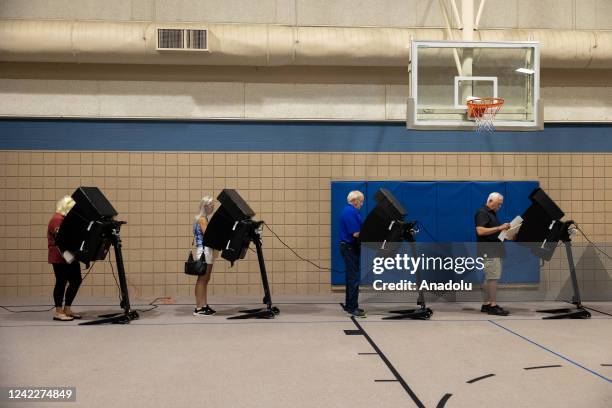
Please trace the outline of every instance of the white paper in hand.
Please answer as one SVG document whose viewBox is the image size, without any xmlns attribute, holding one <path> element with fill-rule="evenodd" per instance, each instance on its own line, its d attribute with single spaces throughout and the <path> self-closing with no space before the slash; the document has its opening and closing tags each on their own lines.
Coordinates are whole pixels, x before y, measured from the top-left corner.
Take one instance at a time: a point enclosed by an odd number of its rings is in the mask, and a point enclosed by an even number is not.
<svg viewBox="0 0 612 408">
<path fill-rule="evenodd" d="M 498 238 L 502 241 L 509 239 L 511 240 L 515 238 L 521 226 L 523 221 L 522 217 L 517 215 L 511 222 L 510 225 L 510 229 L 502 231 L 499 233 Z"/>
</svg>

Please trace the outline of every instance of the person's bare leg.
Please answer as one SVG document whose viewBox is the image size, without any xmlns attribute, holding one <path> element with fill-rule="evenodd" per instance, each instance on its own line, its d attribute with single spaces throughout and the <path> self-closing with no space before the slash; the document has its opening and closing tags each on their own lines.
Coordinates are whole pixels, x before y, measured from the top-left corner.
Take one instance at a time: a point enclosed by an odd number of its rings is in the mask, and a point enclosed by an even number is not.
<svg viewBox="0 0 612 408">
<path fill-rule="evenodd" d="M 489 303 L 491 307 L 497 306 L 496 305 L 496 301 L 497 283 L 497 279 L 491 279 L 493 280 L 488 280 L 488 285 Z"/>
<path fill-rule="evenodd" d="M 483 305 L 489 305 L 490 303 L 489 291 L 488 287 L 488 283 L 489 281 L 485 279 L 483 282 L 481 287 L 483 299 Z"/>
<path fill-rule="evenodd" d="M 202 304 L 204 305 L 208 305 L 207 298 L 207 294 L 208 284 L 210 280 L 213 266 L 212 264 L 208 264 L 206 269 L 206 273 L 202 276 L 203 280 L 203 284 L 202 285 L 203 289 L 202 296 Z"/>
<path fill-rule="evenodd" d="M 198 276 L 195 288 L 196 306 L 198 309 L 204 306 L 205 305 L 206 297 L 205 275 L 201 275 L 199 276 Z"/>
</svg>

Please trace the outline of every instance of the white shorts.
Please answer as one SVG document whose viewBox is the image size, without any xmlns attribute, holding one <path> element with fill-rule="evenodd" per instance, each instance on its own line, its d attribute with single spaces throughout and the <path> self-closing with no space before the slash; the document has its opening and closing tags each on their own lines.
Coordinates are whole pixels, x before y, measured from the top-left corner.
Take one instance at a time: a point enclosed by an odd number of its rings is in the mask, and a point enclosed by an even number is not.
<svg viewBox="0 0 612 408">
<path fill-rule="evenodd" d="M 209 247 L 199 247 L 198 245 L 196 252 L 196 259 L 201 259 L 199 258 L 203 255 L 201 254 L 204 253 L 205 262 L 210 265 L 214 263 L 213 249 Z"/>
</svg>

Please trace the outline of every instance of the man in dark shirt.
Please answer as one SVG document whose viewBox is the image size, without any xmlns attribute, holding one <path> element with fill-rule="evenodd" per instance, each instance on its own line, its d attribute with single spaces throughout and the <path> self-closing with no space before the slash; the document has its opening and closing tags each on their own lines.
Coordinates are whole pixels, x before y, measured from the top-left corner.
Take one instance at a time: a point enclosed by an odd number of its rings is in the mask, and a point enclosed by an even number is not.
<svg viewBox="0 0 612 408">
<path fill-rule="evenodd" d="M 347 197 L 347 204 L 341 213 L 340 228 L 340 251 L 345 263 L 346 271 L 346 285 L 345 310 L 352 315 L 358 317 L 366 317 L 366 312 L 358 307 L 358 302 L 360 278 L 360 251 L 359 234 L 363 221 L 359 211 L 363 204 L 364 198 L 363 194 L 359 191 L 351 191 Z"/>
<path fill-rule="evenodd" d="M 496 213 L 501 207 L 503 203 L 503 196 L 497 192 L 493 192 L 488 197 L 486 205 L 481 208 L 476 212 L 475 217 L 476 232 L 478 245 L 478 254 L 484 258 L 484 277 L 483 287 L 484 301 L 481 308 L 481 312 L 493 315 L 508 315 L 508 312 L 499 306 L 496 302 L 497 283 L 501 276 L 501 259 L 506 254 L 503 245 L 498 237 L 499 233 L 510 228 L 510 224 L 506 223 L 500 225 Z"/>
</svg>

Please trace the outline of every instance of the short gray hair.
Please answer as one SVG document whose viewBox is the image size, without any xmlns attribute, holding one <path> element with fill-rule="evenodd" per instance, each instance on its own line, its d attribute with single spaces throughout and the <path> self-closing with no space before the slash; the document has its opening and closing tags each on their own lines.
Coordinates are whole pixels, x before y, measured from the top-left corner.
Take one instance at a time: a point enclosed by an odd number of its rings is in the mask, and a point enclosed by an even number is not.
<svg viewBox="0 0 612 408">
<path fill-rule="evenodd" d="M 503 199 L 503 197 L 500 193 L 496 192 L 491 192 L 493 193 L 490 193 L 487 199 L 487 203 L 491 202 L 491 201 Z"/>
<path fill-rule="evenodd" d="M 350 203 L 355 200 L 358 199 L 364 200 L 364 196 L 363 193 L 357 190 L 354 190 L 350 192 L 347 197 L 347 202 Z"/>
</svg>

